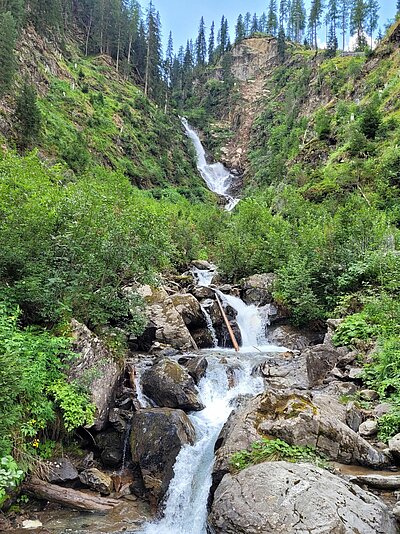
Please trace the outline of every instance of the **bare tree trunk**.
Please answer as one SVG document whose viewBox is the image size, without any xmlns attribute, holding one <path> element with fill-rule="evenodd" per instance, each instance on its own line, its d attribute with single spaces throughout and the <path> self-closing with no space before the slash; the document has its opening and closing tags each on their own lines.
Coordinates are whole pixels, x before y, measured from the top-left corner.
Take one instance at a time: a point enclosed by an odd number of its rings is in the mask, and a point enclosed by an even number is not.
<svg viewBox="0 0 400 534">
<path fill-rule="evenodd" d="M 145 89 L 144 91 L 146 96 L 148 95 L 149 83 L 149 78 L 150 58 L 150 36 L 149 34 L 148 40 L 147 53 L 146 58 L 146 62 L 145 81 Z"/>
<path fill-rule="evenodd" d="M 85 493 L 68 488 L 64 488 L 41 480 L 35 477 L 24 483 L 23 488 L 26 492 L 40 499 L 58 503 L 64 506 L 80 510 L 105 512 L 111 510 L 120 503 L 112 498 L 100 497 L 94 494 Z"/>
<path fill-rule="evenodd" d="M 120 52 L 120 47 L 121 33 L 121 29 L 119 25 L 118 39 L 117 50 L 116 67 L 117 72 L 119 72 L 119 68 Z"/>
<path fill-rule="evenodd" d="M 86 39 L 85 46 L 85 55 L 87 58 L 88 54 L 88 48 L 89 40 L 92 26 L 93 18 L 92 20 L 92 15 L 90 15 L 89 23 L 87 29 Z"/>
</svg>

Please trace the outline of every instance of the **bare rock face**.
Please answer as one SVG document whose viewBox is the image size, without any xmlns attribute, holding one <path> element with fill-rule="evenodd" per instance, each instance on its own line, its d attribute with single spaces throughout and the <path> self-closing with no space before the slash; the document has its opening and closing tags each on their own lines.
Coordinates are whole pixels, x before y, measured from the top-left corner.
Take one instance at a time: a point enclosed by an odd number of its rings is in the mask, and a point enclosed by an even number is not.
<svg viewBox="0 0 400 534">
<path fill-rule="evenodd" d="M 160 343 L 165 344 L 177 349 L 186 350 L 193 348 L 194 343 L 189 331 L 181 315 L 175 307 L 171 298 L 163 288 L 153 288 L 149 286 L 142 286 L 135 291 L 143 297 L 146 303 L 146 314 L 148 319 L 148 323 L 144 334 L 138 339 L 139 347 L 144 350 L 149 350 L 152 342 L 156 341 Z"/>
<path fill-rule="evenodd" d="M 286 462 L 269 462 L 250 467 L 235 475 L 226 475 L 217 489 L 209 520 L 215 534 L 301 534 L 310 533 L 355 534 L 395 534 L 397 530 L 396 522 L 384 503 L 372 494 L 365 491 L 326 471 L 308 464 L 294 464 Z"/>
<path fill-rule="evenodd" d="M 273 301 L 272 291 L 273 285 L 276 279 L 276 275 L 272 273 L 267 273 L 263 274 L 256 274 L 243 280 L 242 285 L 242 300 L 247 304 L 254 304 L 258 306 L 263 306 L 272 303 Z"/>
<path fill-rule="evenodd" d="M 121 368 L 114 360 L 112 355 L 108 349 L 99 338 L 84 325 L 75 320 L 72 320 L 72 333 L 74 340 L 73 347 L 78 356 L 72 363 L 68 371 L 68 376 L 71 381 L 77 379 L 83 381 L 87 375 L 91 401 L 96 406 L 95 421 L 93 426 L 95 430 L 100 431 L 107 425 L 109 411 L 115 391 L 122 372 Z"/>
<path fill-rule="evenodd" d="M 191 422 L 183 411 L 166 408 L 155 408 L 151 409 L 144 409 L 134 413 L 132 422 L 131 445 L 132 459 L 140 468 L 145 488 L 157 502 L 161 500 L 167 490 L 169 483 L 173 477 L 173 467 L 177 456 L 183 445 L 193 444 L 195 439 L 195 431 Z"/>
<path fill-rule="evenodd" d="M 203 409 L 204 407 L 199 398 L 197 389 L 194 381 L 189 372 L 176 362 L 169 359 L 163 359 L 144 372 L 141 378 L 143 393 L 149 397 L 161 407 L 178 408 L 187 411 L 198 411 Z"/>
</svg>

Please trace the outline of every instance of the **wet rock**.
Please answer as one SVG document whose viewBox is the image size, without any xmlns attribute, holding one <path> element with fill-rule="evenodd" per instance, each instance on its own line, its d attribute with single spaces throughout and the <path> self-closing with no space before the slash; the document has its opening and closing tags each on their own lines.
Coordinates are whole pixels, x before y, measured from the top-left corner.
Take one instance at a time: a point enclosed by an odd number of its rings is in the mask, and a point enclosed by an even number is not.
<svg viewBox="0 0 400 534">
<path fill-rule="evenodd" d="M 378 431 L 378 428 L 377 421 L 370 419 L 362 423 L 359 428 L 359 433 L 361 436 L 366 438 L 371 437 L 376 435 Z"/>
<path fill-rule="evenodd" d="M 243 280 L 241 285 L 242 289 L 242 299 L 247 305 L 253 304 L 259 306 L 263 306 L 272 303 L 274 299 L 272 293 L 273 286 L 276 280 L 276 275 L 272 273 L 266 273 L 264 274 L 257 274 Z"/>
<path fill-rule="evenodd" d="M 274 533 L 289 534 L 310 532 L 352 534 L 356 532 L 364 534 L 395 534 L 397 530 L 396 521 L 384 503 L 373 495 L 353 485 L 326 471 L 307 464 L 295 464 L 284 462 L 271 462 L 252 466 L 235 475 L 226 475 L 217 490 L 209 519 L 215 534 L 227 534 Z"/>
<path fill-rule="evenodd" d="M 350 482 L 355 483 L 362 486 L 366 486 L 373 489 L 377 489 L 389 491 L 400 490 L 400 475 L 358 475 L 349 479 Z"/>
<path fill-rule="evenodd" d="M 367 401 L 374 401 L 378 399 L 379 397 L 379 395 L 375 390 L 365 389 L 359 392 L 360 399 Z"/>
<path fill-rule="evenodd" d="M 174 348 L 182 350 L 187 350 L 193 347 L 193 341 L 189 331 L 181 316 L 174 306 L 171 298 L 163 288 L 153 288 L 149 286 L 142 286 L 135 291 L 145 300 L 146 306 L 146 313 L 148 321 L 144 334 L 137 339 L 137 344 L 140 350 L 149 351 L 154 341 L 159 343 L 168 345 Z"/>
<path fill-rule="evenodd" d="M 206 323 L 204 317 L 201 307 L 197 299 L 191 294 L 183 294 L 179 293 L 173 295 L 170 297 L 173 304 L 176 309 L 182 317 L 186 326 L 187 326 L 191 329 L 202 327 L 206 327 Z"/>
<path fill-rule="evenodd" d="M 181 358 L 178 362 L 185 367 L 189 374 L 197 385 L 205 375 L 208 367 L 208 362 L 206 358 L 202 356 L 197 357 L 189 358 Z"/>
<path fill-rule="evenodd" d="M 24 529 L 35 530 L 43 527 L 43 524 L 38 520 L 24 520 L 22 523 L 22 528 Z"/>
<path fill-rule="evenodd" d="M 395 517 L 396 517 L 399 522 L 400 518 L 400 502 L 397 502 L 393 509 L 393 513 Z"/>
<path fill-rule="evenodd" d="M 364 418 L 362 413 L 360 409 L 356 405 L 352 400 L 346 406 L 346 423 L 354 432 L 358 432 L 361 424 L 363 423 Z"/>
<path fill-rule="evenodd" d="M 100 452 L 101 461 L 105 466 L 110 467 L 116 467 L 120 465 L 122 461 L 123 451 L 123 436 L 119 433 L 114 430 L 108 430 L 98 434 L 95 439 L 98 448 Z"/>
<path fill-rule="evenodd" d="M 197 411 L 202 410 L 204 406 L 199 399 L 198 392 L 193 379 L 186 370 L 175 361 L 167 359 L 163 359 L 149 369 L 144 372 L 141 378 L 143 393 L 154 401 L 160 407 L 178 408 L 187 411 Z"/>
<path fill-rule="evenodd" d="M 274 355 L 263 363 L 260 368 L 262 374 L 269 387 L 285 389 L 287 388 L 306 389 L 309 387 L 308 373 L 307 372 L 306 361 L 302 354 L 295 353 L 289 351 L 278 355 L 280 356 Z"/>
<path fill-rule="evenodd" d="M 400 432 L 390 439 L 388 444 L 390 452 L 397 463 L 400 463 Z"/>
<path fill-rule="evenodd" d="M 78 472 L 76 468 L 68 458 L 64 457 L 47 462 L 46 466 L 48 470 L 46 478 L 50 483 L 59 484 L 64 484 L 70 482 L 76 481 L 78 478 Z"/>
<path fill-rule="evenodd" d="M 224 284 L 219 287 L 219 289 L 220 291 L 225 294 L 234 296 L 238 297 L 240 296 L 240 292 L 239 288 L 230 284 Z"/>
<path fill-rule="evenodd" d="M 131 411 L 124 410 L 120 408 L 114 408 L 110 410 L 109 417 L 109 421 L 112 426 L 117 432 L 124 433 L 129 425 L 132 415 Z"/>
<path fill-rule="evenodd" d="M 191 263 L 192 266 L 200 270 L 215 271 L 216 269 L 215 265 L 212 264 L 205 260 L 193 260 Z"/>
<path fill-rule="evenodd" d="M 91 402 L 96 406 L 95 420 L 93 426 L 96 431 L 104 429 L 107 423 L 109 410 L 115 393 L 116 388 L 123 372 L 108 349 L 98 337 L 94 334 L 84 325 L 72 319 L 71 326 L 74 340 L 73 347 L 78 356 L 72 362 L 68 369 L 67 373 L 70 380 L 78 379 L 82 381 L 86 376 L 90 377 L 88 384 Z"/>
<path fill-rule="evenodd" d="M 96 468 L 91 468 L 82 472 L 79 476 L 81 483 L 87 486 L 94 491 L 101 493 L 103 495 L 108 495 L 112 492 L 113 488 L 113 482 L 111 477 L 105 473 L 102 472 Z"/>
<path fill-rule="evenodd" d="M 215 298 L 215 294 L 214 290 L 208 287 L 202 286 L 195 286 L 191 291 L 193 295 L 195 298 L 200 300 L 207 299 L 213 299 Z"/>
<path fill-rule="evenodd" d="M 268 340 L 273 344 L 284 347 L 291 350 L 297 350 L 302 351 L 311 344 L 311 339 L 301 330 L 289 325 L 283 325 L 281 326 L 270 327 L 268 330 Z"/>
<path fill-rule="evenodd" d="M 278 305 L 277 303 L 272 303 L 265 306 L 267 308 L 268 312 L 269 321 L 271 325 L 278 323 L 284 322 L 290 318 L 290 311 L 286 307 L 282 305 Z"/>
<path fill-rule="evenodd" d="M 201 328 L 199 329 L 193 330 L 192 329 L 191 334 L 195 342 L 199 349 L 212 348 L 214 344 L 212 335 L 208 328 Z"/>
<path fill-rule="evenodd" d="M 164 495 L 173 476 L 173 468 L 177 456 L 183 445 L 193 444 L 195 439 L 195 433 L 192 423 L 183 411 L 166 408 L 154 408 L 152 409 L 144 409 L 134 414 L 131 438 L 131 449 L 133 461 L 139 465 L 146 489 L 157 502 L 161 500 Z"/>
</svg>

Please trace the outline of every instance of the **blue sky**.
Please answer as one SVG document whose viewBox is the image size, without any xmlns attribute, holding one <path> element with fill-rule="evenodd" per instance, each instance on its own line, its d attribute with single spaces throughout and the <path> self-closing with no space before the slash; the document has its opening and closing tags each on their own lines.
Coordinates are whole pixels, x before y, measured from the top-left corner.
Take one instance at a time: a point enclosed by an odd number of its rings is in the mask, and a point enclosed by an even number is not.
<svg viewBox="0 0 400 534">
<path fill-rule="evenodd" d="M 222 15 L 227 16 L 232 31 L 234 28 L 238 15 L 247 11 L 261 13 L 267 10 L 269 0 L 153 0 L 156 8 L 160 13 L 162 23 L 164 44 L 166 42 L 170 29 L 173 34 L 175 51 L 181 44 L 185 45 L 187 39 L 196 37 L 200 18 L 204 16 L 207 29 L 208 30 L 213 19 L 218 27 Z M 394 17 L 396 0 L 381 0 L 381 25 L 383 26 L 387 19 Z M 148 4 L 148 0 L 139 0 L 144 10 Z M 309 4 L 309 0 L 306 0 L 306 4 Z"/>
</svg>

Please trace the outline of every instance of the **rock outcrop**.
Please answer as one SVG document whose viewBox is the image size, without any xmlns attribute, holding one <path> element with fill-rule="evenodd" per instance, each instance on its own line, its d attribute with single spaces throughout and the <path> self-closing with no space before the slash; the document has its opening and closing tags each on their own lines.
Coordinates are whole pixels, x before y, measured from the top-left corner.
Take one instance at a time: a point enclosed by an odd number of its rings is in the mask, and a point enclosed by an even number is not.
<svg viewBox="0 0 400 534">
<path fill-rule="evenodd" d="M 74 340 L 73 347 L 77 355 L 76 359 L 72 361 L 67 373 L 70 380 L 78 380 L 85 383 L 89 390 L 91 402 L 96 406 L 95 420 L 93 426 L 96 431 L 102 430 L 107 424 L 109 411 L 117 385 L 122 373 L 121 369 L 104 343 L 84 325 L 73 319 L 71 325 Z"/>
<path fill-rule="evenodd" d="M 204 407 L 199 398 L 197 389 L 194 380 L 187 370 L 173 360 L 167 359 L 163 359 L 144 372 L 141 378 L 143 392 L 159 406 L 162 407 L 177 408 L 186 411 L 198 411 L 203 409 Z"/>
<path fill-rule="evenodd" d="M 187 416 L 183 411 L 166 408 L 142 409 L 134 414 L 132 423 L 131 444 L 132 459 L 140 468 L 145 488 L 153 499 L 159 502 L 164 495 L 173 476 L 173 467 L 177 456 L 183 445 L 193 444 L 195 439 L 195 431 L 192 424 Z"/>
<path fill-rule="evenodd" d="M 227 474 L 217 489 L 209 520 L 215 534 L 303 534 L 307 533 L 374 534 L 395 534 L 398 530 L 395 520 L 384 503 L 374 496 L 328 472 L 308 464 L 294 464 L 286 462 L 271 462 L 252 466 L 235 475 Z"/>
</svg>

